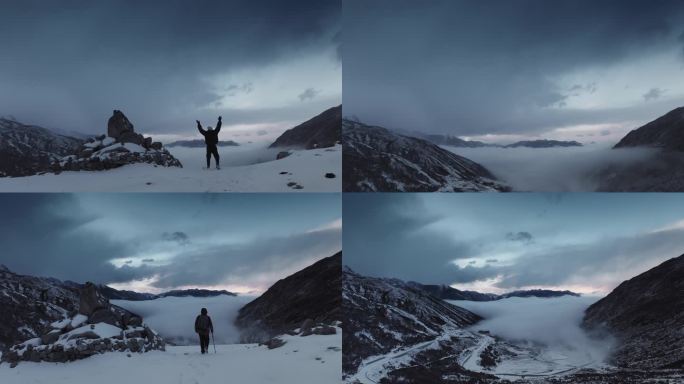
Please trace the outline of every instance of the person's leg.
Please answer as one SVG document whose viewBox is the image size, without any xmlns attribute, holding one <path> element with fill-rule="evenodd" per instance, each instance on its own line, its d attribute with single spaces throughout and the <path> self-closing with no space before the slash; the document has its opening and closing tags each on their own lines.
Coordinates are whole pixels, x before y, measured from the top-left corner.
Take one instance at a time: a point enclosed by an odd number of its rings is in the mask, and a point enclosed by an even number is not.
<svg viewBox="0 0 684 384">
<path fill-rule="evenodd" d="M 207 169 L 211 168 L 210 167 L 211 152 L 211 148 L 208 146 L 207 145 L 206 152 L 206 159 Z"/>
<path fill-rule="evenodd" d="M 203 342 L 203 348 L 206 354 L 207 353 L 209 352 L 209 336 L 208 334 L 203 336 L 204 337 Z"/>
<path fill-rule="evenodd" d="M 213 154 L 215 161 L 217 170 L 218 169 L 220 168 L 220 157 L 218 152 L 218 148 L 216 147 L 214 147 L 213 150 Z"/>
<path fill-rule="evenodd" d="M 200 344 L 201 349 L 201 353 L 204 354 L 204 342 L 203 335 L 201 334 L 199 334 Z"/>
</svg>

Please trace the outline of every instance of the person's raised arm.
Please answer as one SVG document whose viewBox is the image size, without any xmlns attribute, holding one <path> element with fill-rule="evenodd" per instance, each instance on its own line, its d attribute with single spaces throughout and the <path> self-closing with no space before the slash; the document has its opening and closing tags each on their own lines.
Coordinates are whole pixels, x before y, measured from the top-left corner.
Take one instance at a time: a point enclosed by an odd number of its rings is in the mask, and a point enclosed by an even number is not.
<svg viewBox="0 0 684 384">
<path fill-rule="evenodd" d="M 222 124 L 222 118 L 220 115 L 218 118 L 218 121 L 216 125 L 216 132 L 218 133 L 220 131 Z"/>
<path fill-rule="evenodd" d="M 196 120 L 197 126 L 197 127 L 199 131 L 202 135 L 205 135 L 206 131 L 204 130 L 203 129 L 199 120 Z"/>
</svg>

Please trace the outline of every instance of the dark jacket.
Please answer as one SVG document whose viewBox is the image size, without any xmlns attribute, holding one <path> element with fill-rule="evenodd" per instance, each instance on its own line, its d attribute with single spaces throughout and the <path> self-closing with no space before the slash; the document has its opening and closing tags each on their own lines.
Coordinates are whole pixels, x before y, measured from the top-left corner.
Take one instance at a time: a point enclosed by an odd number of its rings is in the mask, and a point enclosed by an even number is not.
<svg viewBox="0 0 684 384">
<path fill-rule="evenodd" d="M 217 124 L 215 129 L 210 131 L 204 130 L 199 122 L 197 122 L 197 127 L 199 131 L 204 137 L 206 145 L 213 145 L 213 146 L 217 145 L 219 141 L 218 136 L 222 124 L 222 120 L 218 120 Z"/>
<path fill-rule="evenodd" d="M 208 315 L 203 315 L 201 314 L 196 317 L 195 323 L 195 332 L 204 335 L 208 335 L 210 332 L 213 333 L 213 325 L 211 319 Z"/>
</svg>

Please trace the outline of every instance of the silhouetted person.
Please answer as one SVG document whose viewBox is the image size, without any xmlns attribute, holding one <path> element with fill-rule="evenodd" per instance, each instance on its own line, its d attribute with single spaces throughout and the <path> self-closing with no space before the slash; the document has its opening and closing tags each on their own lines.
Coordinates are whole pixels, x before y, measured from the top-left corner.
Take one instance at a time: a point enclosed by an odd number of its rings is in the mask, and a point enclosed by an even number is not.
<svg viewBox="0 0 684 384">
<path fill-rule="evenodd" d="M 196 317 L 195 324 L 195 332 L 198 333 L 200 340 L 201 350 L 201 354 L 208 353 L 210 333 L 214 334 L 213 333 L 213 327 L 211 319 L 208 315 L 206 307 L 201 309 L 201 314 Z"/>
<path fill-rule="evenodd" d="M 218 136 L 222 123 L 222 119 L 219 115 L 215 130 L 211 127 L 207 127 L 207 131 L 203 129 L 199 120 L 196 120 L 198 129 L 200 133 L 204 136 L 205 140 L 206 148 L 206 155 L 207 169 L 211 168 L 210 167 L 210 161 L 212 154 L 214 157 L 216 165 L 216 169 L 220 169 L 219 162 L 220 157 L 219 156 L 217 145 L 219 141 Z"/>
</svg>

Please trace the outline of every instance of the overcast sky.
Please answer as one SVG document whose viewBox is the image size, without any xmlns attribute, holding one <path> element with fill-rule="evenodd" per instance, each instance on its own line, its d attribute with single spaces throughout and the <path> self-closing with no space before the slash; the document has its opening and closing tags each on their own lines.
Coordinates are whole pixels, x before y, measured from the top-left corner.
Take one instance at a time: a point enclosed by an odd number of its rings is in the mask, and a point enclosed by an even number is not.
<svg viewBox="0 0 684 384">
<path fill-rule="evenodd" d="M 377 1 L 347 0 L 344 4 L 344 103 L 346 116 L 355 116 L 364 121 L 392 128 L 456 135 L 480 140 L 504 142 L 529 138 L 550 138 L 571 140 L 616 142 L 627 132 L 684 104 L 684 3 L 679 0 L 555 0 L 478 1 L 462 0 L 381 0 Z"/>
<path fill-rule="evenodd" d="M 642 273 L 668 259 L 684 254 L 684 196 L 680 194 L 536 194 L 495 194 L 344 194 L 343 205 L 345 223 L 344 240 L 344 263 L 358 272 L 366 275 L 397 278 L 433 284 L 448 284 L 457 288 L 499 293 L 512 290 L 537 288 L 568 289 L 583 293 L 606 294 L 623 281 Z"/>
<path fill-rule="evenodd" d="M 236 292 L 261 292 L 278 280 L 341 250 L 341 202 L 338 194 L 305 194 L 299 196 L 279 194 L 4 194 L 0 198 L 0 210 L 3 214 L 0 223 L 0 262 L 17 273 L 57 278 L 79 282 L 92 281 L 140 291 L 157 292 L 176 288 L 197 287 L 224 289 Z"/>
<path fill-rule="evenodd" d="M 223 115 L 226 136 L 278 132 L 297 124 L 341 102 L 341 61 L 339 50 L 341 27 L 341 0 L 319 0 L 288 2 L 273 0 L 205 0 L 201 1 L 161 0 L 142 1 L 124 0 L 89 1 L 85 0 L 47 1 L 25 0 L 21 1 L 3 1 L 0 13 L 0 43 L 3 53 L 0 61 L 0 115 L 11 115 L 22 122 L 52 128 L 100 134 L 106 132 L 106 123 L 115 108 L 124 111 L 138 131 L 158 135 L 195 135 L 195 119 L 213 126 L 218 115 Z"/>
</svg>

